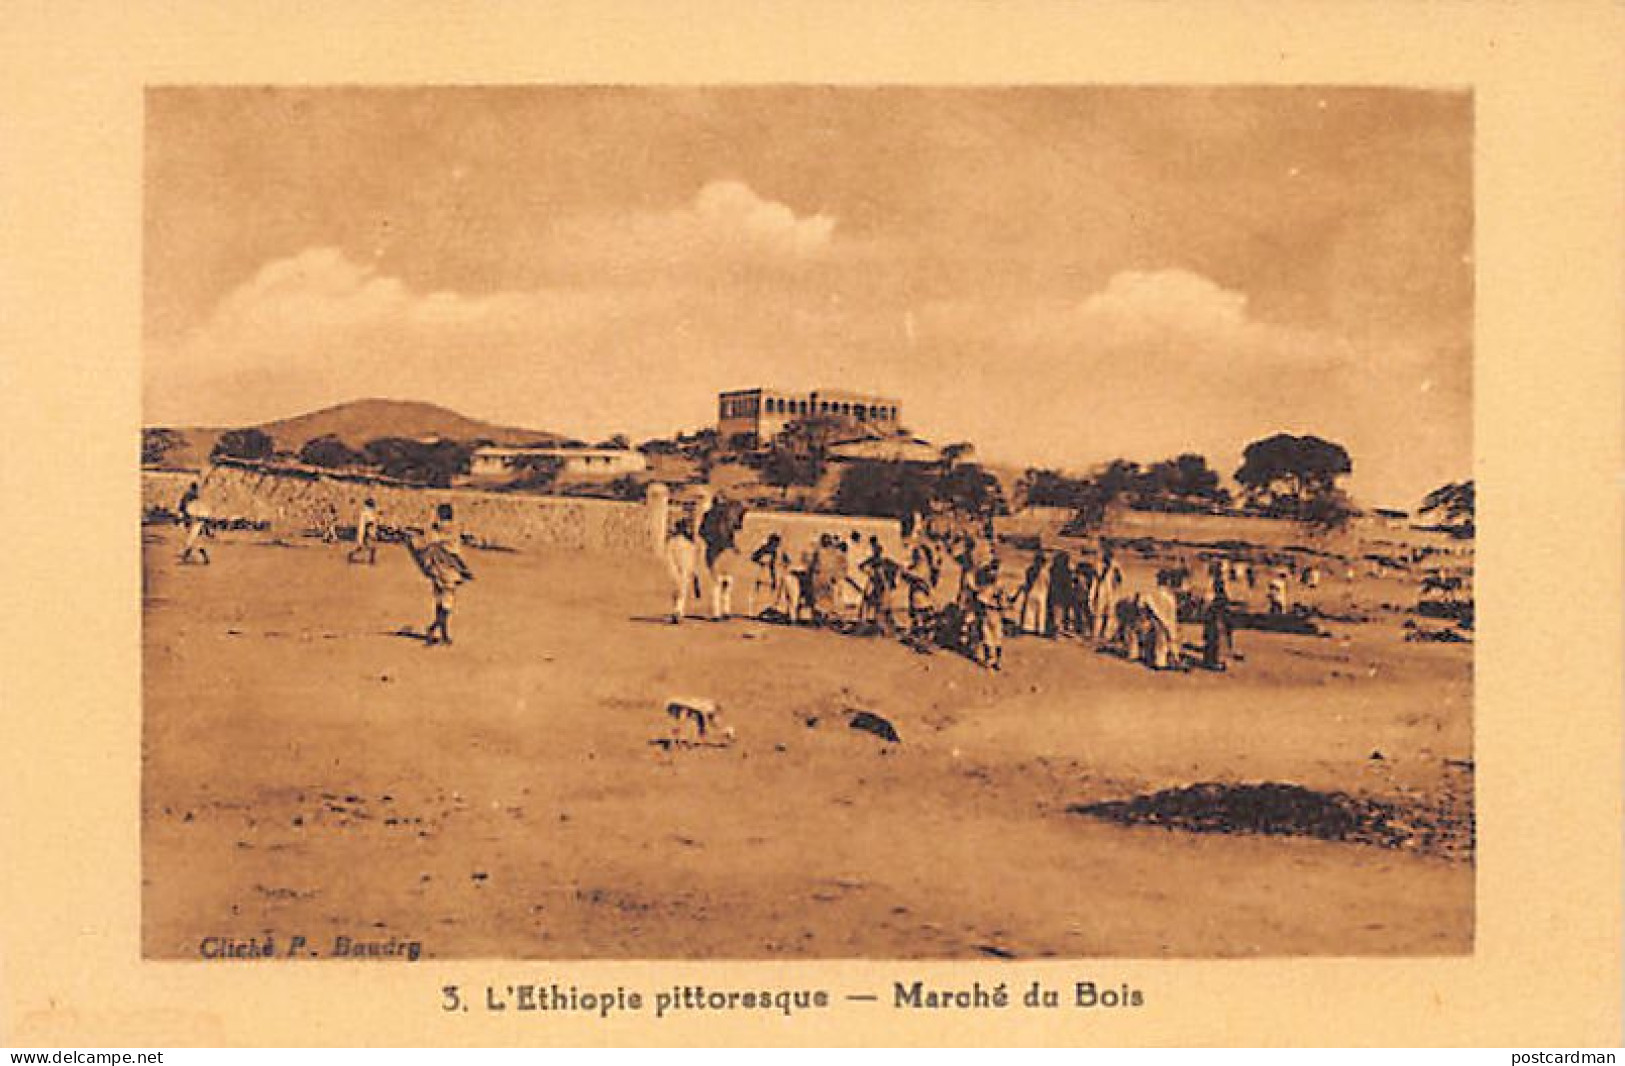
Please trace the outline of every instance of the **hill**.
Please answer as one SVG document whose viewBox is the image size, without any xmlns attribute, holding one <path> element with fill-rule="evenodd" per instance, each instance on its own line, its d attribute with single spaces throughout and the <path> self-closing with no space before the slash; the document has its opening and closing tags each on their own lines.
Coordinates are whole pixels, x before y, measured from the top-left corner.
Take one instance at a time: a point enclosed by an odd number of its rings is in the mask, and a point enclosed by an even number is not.
<svg viewBox="0 0 1625 1066">
<path fill-rule="evenodd" d="M 509 446 L 558 442 L 562 436 L 551 432 L 500 425 L 468 417 L 450 409 L 426 402 L 365 398 L 254 426 L 272 436 L 279 451 L 297 451 L 308 441 L 331 433 L 356 448 L 375 438 L 390 436 L 416 438 L 435 436 L 462 441 L 482 439 Z M 165 465 L 190 467 L 205 461 L 219 436 L 229 427 L 171 427 L 185 442 L 166 456 Z"/>
</svg>

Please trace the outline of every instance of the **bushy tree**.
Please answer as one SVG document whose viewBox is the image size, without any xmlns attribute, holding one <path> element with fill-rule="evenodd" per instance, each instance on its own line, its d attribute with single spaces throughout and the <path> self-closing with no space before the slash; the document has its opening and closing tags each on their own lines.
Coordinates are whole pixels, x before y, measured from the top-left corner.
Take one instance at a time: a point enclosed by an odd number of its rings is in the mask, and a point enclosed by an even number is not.
<svg viewBox="0 0 1625 1066">
<path fill-rule="evenodd" d="M 349 447 L 344 441 L 334 434 L 328 434 L 308 440 L 301 448 L 298 454 L 299 461 L 308 465 L 332 469 L 339 469 L 361 465 L 366 462 L 366 457 L 361 453 Z"/>
<path fill-rule="evenodd" d="M 1301 436 L 1282 433 L 1250 443 L 1244 451 L 1243 463 L 1234 475 L 1252 505 L 1272 514 L 1308 520 L 1309 513 L 1333 498 L 1337 478 L 1352 472 L 1352 462 L 1348 453 L 1341 445 L 1311 435 Z"/>
<path fill-rule="evenodd" d="M 398 436 L 372 439 L 364 445 L 363 452 L 368 463 L 376 467 L 386 476 L 417 484 L 435 487 L 448 487 L 455 476 L 468 473 L 472 450 L 456 441 L 441 440 L 428 443 Z"/>
<path fill-rule="evenodd" d="M 1300 506 L 1297 518 L 1313 532 L 1322 533 L 1331 533 L 1343 530 L 1358 512 L 1345 492 L 1337 487 L 1313 495 Z"/>
<path fill-rule="evenodd" d="M 1086 484 L 1085 479 L 1070 477 L 1048 468 L 1028 468 L 1016 483 L 1016 495 L 1026 506 L 1053 507 L 1075 507 Z"/>
<path fill-rule="evenodd" d="M 979 466 L 969 464 L 957 467 L 945 474 L 912 464 L 892 461 L 862 461 L 845 465 L 834 498 L 835 511 L 851 515 L 874 515 L 898 518 L 907 523 L 928 512 L 934 504 L 946 506 L 960 513 L 984 518 L 1007 511 L 1001 487 L 994 476 Z"/>
<path fill-rule="evenodd" d="M 918 468 L 899 462 L 866 461 L 849 464 L 843 469 L 833 502 L 836 512 L 849 515 L 873 515 L 899 518 L 924 513 L 932 497 L 930 479 Z"/>
<path fill-rule="evenodd" d="M 229 430 L 220 435 L 212 450 L 211 457 L 247 460 L 261 460 L 271 457 L 276 449 L 274 439 L 261 429 L 251 427 Z"/>
<path fill-rule="evenodd" d="M 1201 503 L 1224 504 L 1229 502 L 1229 493 L 1221 487 L 1219 474 L 1210 467 L 1205 457 L 1194 453 L 1184 453 L 1174 458 L 1156 462 L 1145 470 L 1139 493 L 1149 501 L 1168 503 Z"/>
<path fill-rule="evenodd" d="M 184 436 L 169 428 L 144 428 L 142 432 L 141 451 L 141 461 L 144 466 L 160 465 L 170 453 L 183 447 L 186 442 Z"/>
<path fill-rule="evenodd" d="M 964 464 L 953 467 L 938 477 L 932 487 L 935 499 L 962 513 L 984 518 L 1008 512 L 1002 486 L 994 475 L 977 464 Z"/>
<path fill-rule="evenodd" d="M 1437 515 L 1440 520 L 1439 525 L 1459 538 L 1474 537 L 1476 530 L 1476 492 L 1474 479 L 1458 483 L 1448 483 L 1430 492 L 1423 500 L 1420 512 L 1425 515 Z"/>
<path fill-rule="evenodd" d="M 809 453 L 799 452 L 781 442 L 774 442 L 762 464 L 761 476 L 764 483 L 779 488 L 786 494 L 790 486 L 814 486 L 821 480 L 824 470 L 824 464 L 821 458 Z"/>
</svg>

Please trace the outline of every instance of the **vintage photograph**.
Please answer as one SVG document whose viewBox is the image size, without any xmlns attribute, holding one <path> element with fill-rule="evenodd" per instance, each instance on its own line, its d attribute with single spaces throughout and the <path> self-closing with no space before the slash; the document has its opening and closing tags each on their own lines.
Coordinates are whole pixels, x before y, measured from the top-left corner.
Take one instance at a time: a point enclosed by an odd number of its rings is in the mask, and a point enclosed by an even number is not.
<svg viewBox="0 0 1625 1066">
<path fill-rule="evenodd" d="M 1471 955 L 1475 927 L 1473 318 L 1473 93 L 1460 89 L 1304 86 L 1011 86 L 718 86 L 152 87 L 144 96 L 141 502 L 141 945 L 146 960 L 954 960 Z"/>
</svg>

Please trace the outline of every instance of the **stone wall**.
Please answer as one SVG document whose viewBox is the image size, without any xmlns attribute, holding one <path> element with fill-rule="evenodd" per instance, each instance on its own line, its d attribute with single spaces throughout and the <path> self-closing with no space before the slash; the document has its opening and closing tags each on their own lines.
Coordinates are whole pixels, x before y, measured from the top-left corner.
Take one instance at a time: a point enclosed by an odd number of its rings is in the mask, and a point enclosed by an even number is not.
<svg viewBox="0 0 1625 1066">
<path fill-rule="evenodd" d="M 201 499 L 213 519 L 261 522 L 280 535 L 295 535 L 322 527 L 335 518 L 339 526 L 353 526 L 364 499 L 375 498 L 384 526 L 427 528 L 439 503 L 452 503 L 462 532 L 489 546 L 521 549 L 545 547 L 646 553 L 652 551 L 651 518 L 643 503 L 415 487 L 380 480 L 299 469 L 272 468 L 243 463 L 220 463 L 201 472 Z M 143 471 L 143 508 L 174 509 L 187 484 L 199 475 Z"/>
<path fill-rule="evenodd" d="M 195 471 L 157 470 L 143 469 L 141 477 L 141 495 L 143 515 L 159 512 L 174 514 L 181 498 L 190 484 L 198 480 L 200 475 Z"/>
</svg>

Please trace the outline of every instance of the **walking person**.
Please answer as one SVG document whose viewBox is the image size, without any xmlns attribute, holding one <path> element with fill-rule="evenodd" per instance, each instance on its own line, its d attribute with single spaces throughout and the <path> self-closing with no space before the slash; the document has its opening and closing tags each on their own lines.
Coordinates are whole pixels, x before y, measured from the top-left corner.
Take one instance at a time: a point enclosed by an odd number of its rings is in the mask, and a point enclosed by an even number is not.
<svg viewBox="0 0 1625 1066">
<path fill-rule="evenodd" d="M 671 624 L 680 624 L 684 617 L 689 596 L 698 594 L 698 584 L 696 571 L 699 555 L 698 545 L 694 537 L 692 520 L 685 515 L 677 519 L 665 543 L 664 556 L 673 587 L 673 600 L 670 618 Z"/>
<path fill-rule="evenodd" d="M 430 581 L 434 599 L 434 617 L 425 632 L 425 646 L 450 645 L 449 620 L 455 607 L 456 589 L 474 576 L 461 554 L 461 534 L 455 523 L 453 506 L 447 502 L 436 506 L 436 516 L 427 532 L 409 533 L 406 543 L 409 552 L 421 571 Z"/>
<path fill-rule="evenodd" d="M 200 557 L 202 564 L 207 565 L 211 562 L 207 548 L 201 543 L 207 532 L 209 513 L 207 506 L 201 502 L 199 484 L 195 481 L 189 484 L 178 505 L 178 512 L 186 531 L 185 539 L 179 561 L 184 564 L 191 563 L 194 552 Z"/>
<path fill-rule="evenodd" d="M 357 519 L 355 546 L 347 556 L 349 562 L 357 562 L 360 556 L 365 555 L 368 565 L 376 565 L 376 547 L 379 525 L 379 516 L 375 499 L 369 496 L 365 499 Z"/>
</svg>

